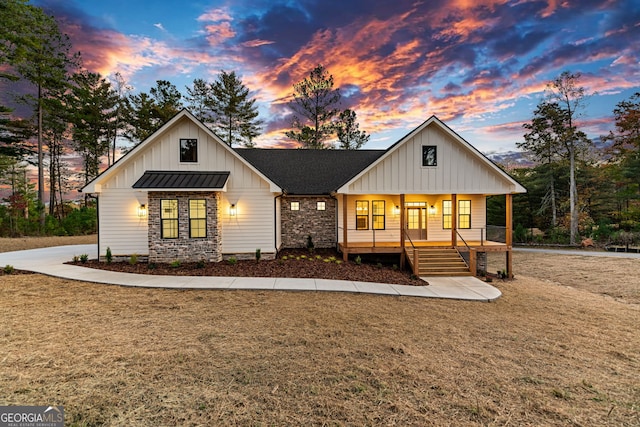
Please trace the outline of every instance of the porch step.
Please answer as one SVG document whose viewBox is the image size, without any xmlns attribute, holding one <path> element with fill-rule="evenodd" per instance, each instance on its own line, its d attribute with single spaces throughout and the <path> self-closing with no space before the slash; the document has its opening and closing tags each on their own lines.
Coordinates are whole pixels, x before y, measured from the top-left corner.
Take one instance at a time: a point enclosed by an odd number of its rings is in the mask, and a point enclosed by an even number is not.
<svg viewBox="0 0 640 427">
<path fill-rule="evenodd" d="M 465 262 L 457 251 L 453 248 L 418 248 L 417 259 L 418 266 L 417 270 L 419 276 L 470 276 L 472 275 Z M 407 249 L 407 257 L 412 267 L 415 259 L 413 248 Z"/>
</svg>

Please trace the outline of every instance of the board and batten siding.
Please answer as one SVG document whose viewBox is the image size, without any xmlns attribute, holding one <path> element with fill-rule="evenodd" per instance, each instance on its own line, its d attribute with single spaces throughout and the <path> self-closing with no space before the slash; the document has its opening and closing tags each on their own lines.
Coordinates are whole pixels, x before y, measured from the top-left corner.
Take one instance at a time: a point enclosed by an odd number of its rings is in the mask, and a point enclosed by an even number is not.
<svg viewBox="0 0 640 427">
<path fill-rule="evenodd" d="M 226 192 L 222 192 L 221 214 L 222 226 L 222 250 L 224 254 L 253 253 L 259 248 L 266 253 L 275 251 L 274 212 L 274 194 L 269 183 L 250 168 L 234 153 L 213 137 L 205 130 L 187 117 L 183 118 L 153 137 L 152 143 L 124 159 L 124 163 L 110 171 L 106 171 L 107 176 L 100 183 L 99 205 L 100 215 L 100 249 L 103 253 L 110 246 L 112 253 L 148 255 L 148 229 L 145 217 L 142 221 L 137 215 L 137 207 L 146 201 L 147 192 L 133 189 L 133 185 L 147 170 L 184 171 L 230 171 Z M 198 140 L 198 163 L 180 163 L 179 142 L 180 138 L 194 138 Z M 229 208 L 232 203 L 236 205 L 237 215 L 231 218 Z"/>
<path fill-rule="evenodd" d="M 514 192 L 516 186 L 487 163 L 489 162 L 472 149 L 454 138 L 432 123 L 394 149 L 378 163 L 353 182 L 345 189 L 348 194 L 368 194 L 372 193 L 403 194 L 504 194 Z M 437 166 L 422 166 L 422 146 L 437 146 Z"/>
</svg>

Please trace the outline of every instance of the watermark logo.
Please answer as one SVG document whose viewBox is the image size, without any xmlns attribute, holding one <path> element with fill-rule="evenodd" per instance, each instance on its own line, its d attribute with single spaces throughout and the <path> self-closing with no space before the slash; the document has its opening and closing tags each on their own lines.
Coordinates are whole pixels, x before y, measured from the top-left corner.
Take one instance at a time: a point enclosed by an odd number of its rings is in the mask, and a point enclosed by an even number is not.
<svg viewBox="0 0 640 427">
<path fill-rule="evenodd" d="M 0 427 L 64 427 L 64 410 L 62 406 L 0 406 Z"/>
</svg>

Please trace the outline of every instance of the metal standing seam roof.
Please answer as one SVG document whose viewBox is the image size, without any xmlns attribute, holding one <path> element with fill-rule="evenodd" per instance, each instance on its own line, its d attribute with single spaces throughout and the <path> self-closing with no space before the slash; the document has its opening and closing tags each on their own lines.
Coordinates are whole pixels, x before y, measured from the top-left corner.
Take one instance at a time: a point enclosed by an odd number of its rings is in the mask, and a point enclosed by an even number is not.
<svg viewBox="0 0 640 427">
<path fill-rule="evenodd" d="M 220 189 L 224 188 L 230 174 L 230 171 L 208 171 L 204 172 L 198 171 L 146 171 L 143 175 L 132 187 L 136 189 L 158 190 L 165 189 L 199 189 L 203 190 Z"/>
</svg>

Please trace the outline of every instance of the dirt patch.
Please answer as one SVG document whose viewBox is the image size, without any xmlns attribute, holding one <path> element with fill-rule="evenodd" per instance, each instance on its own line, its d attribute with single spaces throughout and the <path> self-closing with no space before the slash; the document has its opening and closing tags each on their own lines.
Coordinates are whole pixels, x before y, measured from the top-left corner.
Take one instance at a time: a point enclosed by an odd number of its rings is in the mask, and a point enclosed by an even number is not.
<svg viewBox="0 0 640 427">
<path fill-rule="evenodd" d="M 516 275 L 522 274 L 561 286 L 568 286 L 598 294 L 606 295 L 620 301 L 635 304 L 640 304 L 640 259 L 584 256 L 579 254 L 562 256 L 550 254 L 515 251 L 514 256 L 514 269 Z"/>
<path fill-rule="evenodd" d="M 142 274 L 169 275 L 204 276 L 255 277 L 276 277 L 329 279 L 384 283 L 419 286 L 428 284 L 406 271 L 400 271 L 397 265 L 384 265 L 380 263 L 372 264 L 349 261 L 343 262 L 340 254 L 333 250 L 326 250 L 316 251 L 312 254 L 305 250 L 285 250 L 280 252 L 276 260 L 240 260 L 234 263 L 227 261 L 212 263 L 207 262 L 171 264 L 167 263 L 143 263 L 115 262 L 109 263 L 90 260 L 84 263 L 77 261 L 71 263 L 87 267 L 122 272 Z"/>
</svg>

